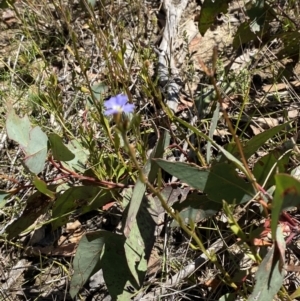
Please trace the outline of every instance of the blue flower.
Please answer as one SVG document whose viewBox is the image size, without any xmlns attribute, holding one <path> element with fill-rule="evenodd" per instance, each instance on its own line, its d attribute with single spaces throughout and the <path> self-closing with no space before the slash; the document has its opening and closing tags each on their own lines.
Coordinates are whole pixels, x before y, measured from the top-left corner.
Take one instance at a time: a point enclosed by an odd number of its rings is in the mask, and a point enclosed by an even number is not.
<svg viewBox="0 0 300 301">
<path fill-rule="evenodd" d="M 112 97 L 108 100 L 104 102 L 105 109 L 104 114 L 107 116 L 112 115 L 119 114 L 123 112 L 125 113 L 129 113 L 133 112 L 134 108 L 134 105 L 128 103 L 128 98 L 126 95 L 122 94 L 118 94 L 118 95 Z"/>
</svg>

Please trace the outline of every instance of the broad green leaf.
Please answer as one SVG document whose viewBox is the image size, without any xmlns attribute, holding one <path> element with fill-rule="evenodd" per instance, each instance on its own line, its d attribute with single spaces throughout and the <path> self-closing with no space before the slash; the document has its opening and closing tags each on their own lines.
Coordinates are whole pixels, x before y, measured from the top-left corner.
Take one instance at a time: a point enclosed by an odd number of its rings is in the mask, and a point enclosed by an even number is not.
<svg viewBox="0 0 300 301">
<path fill-rule="evenodd" d="M 252 32 L 255 33 L 262 31 L 263 26 L 265 22 L 266 16 L 267 8 L 265 5 L 265 0 L 255 0 L 257 1 L 251 3 L 251 6 L 249 2 L 248 5 L 250 5 L 246 12 L 251 21 L 250 27 Z"/>
<path fill-rule="evenodd" d="M 37 190 L 49 197 L 49 198 L 54 199 L 55 197 L 55 193 L 48 188 L 46 183 L 42 180 L 35 176 L 33 180 L 33 183 Z"/>
<path fill-rule="evenodd" d="M 41 128 L 37 126 L 30 131 L 29 136 L 29 142 L 27 146 L 23 149 L 25 153 L 26 158 L 25 156 L 24 162 L 26 166 L 32 173 L 37 174 L 41 172 L 44 168 L 45 161 L 47 156 L 47 145 L 48 139 L 46 135 L 41 129 Z"/>
<path fill-rule="evenodd" d="M 107 287 L 113 300 L 129 301 L 133 294 L 128 289 L 128 287 L 137 288 L 134 278 L 132 276 L 127 264 L 124 247 L 126 237 L 105 231 L 97 231 L 95 232 L 87 233 L 80 241 L 73 263 L 74 274 L 73 275 L 70 286 L 70 294 L 73 299 L 77 295 L 79 291 L 90 277 L 101 268 L 103 269 L 103 274 Z"/>
<path fill-rule="evenodd" d="M 279 261 L 279 265 L 280 269 L 283 269 L 283 265 L 284 267 L 286 257 L 285 256 L 286 247 L 286 243 L 285 239 L 283 235 L 283 230 L 284 226 L 280 224 L 277 226 L 276 233 L 276 238 L 274 246 L 275 246 L 274 257 L 273 262 Z"/>
<path fill-rule="evenodd" d="M 132 198 L 129 204 L 129 207 L 125 225 L 124 228 L 124 233 L 126 237 L 128 237 L 132 227 L 135 222 L 136 224 L 136 215 L 139 210 L 141 202 L 144 196 L 146 189 L 146 184 L 141 181 L 142 180 L 137 180 L 133 192 Z M 152 163 L 152 158 L 158 157 L 162 157 L 165 149 L 169 144 L 170 137 L 166 130 L 163 135 L 159 140 L 155 148 L 152 152 L 150 157 L 147 161 L 143 169 L 143 174 L 148 177 L 148 182 L 153 183 L 157 176 L 158 171 L 158 167 L 153 161 Z"/>
<path fill-rule="evenodd" d="M 160 159 L 154 159 L 154 160 L 162 169 L 166 171 L 173 176 L 177 177 L 178 178 L 183 182 L 191 186 L 192 187 L 201 191 L 204 191 L 206 183 L 208 179 L 209 173 L 209 169 L 202 169 L 197 166 L 198 165 L 179 162 L 171 162 L 166 160 Z"/>
<path fill-rule="evenodd" d="M 235 50 L 242 46 L 241 45 L 245 44 L 249 42 L 257 39 L 257 35 L 251 30 L 251 23 L 250 21 L 246 21 L 239 25 L 234 37 L 232 44 L 232 45 Z"/>
<path fill-rule="evenodd" d="M 89 204 L 84 204 L 77 209 L 76 212 L 78 214 L 83 214 L 91 211 L 96 210 L 100 208 L 108 203 L 112 201 L 113 197 L 112 191 L 110 190 L 103 190 L 95 197 L 90 199 L 88 203 Z"/>
<path fill-rule="evenodd" d="M 48 197 L 38 191 L 37 191 L 28 198 L 26 206 L 24 210 L 21 215 L 6 228 L 6 233 L 8 234 L 7 239 L 11 239 L 15 237 L 25 230 L 35 222 L 38 217 L 39 217 L 47 211 L 51 203 Z"/>
<path fill-rule="evenodd" d="M 276 126 L 261 133 L 255 136 L 249 140 L 243 145 L 243 149 L 244 153 L 246 159 L 248 159 L 261 147 L 270 139 L 280 132 L 286 129 L 289 123 L 289 122 L 284 124 Z M 233 156 L 240 157 L 236 144 L 232 143 L 227 145 L 227 151 L 231 153 Z"/>
<path fill-rule="evenodd" d="M 106 93 L 107 93 L 109 89 L 107 85 L 105 83 L 101 82 L 99 83 L 98 83 L 92 86 L 91 88 L 93 92 L 94 96 L 97 100 L 101 100 L 102 96 Z"/>
<path fill-rule="evenodd" d="M 81 239 L 74 258 L 73 262 L 73 266 L 74 272 L 71 280 L 69 293 L 73 299 L 89 278 L 96 272 L 100 269 L 100 256 L 103 250 L 105 239 L 107 233 L 103 231 L 98 231 L 96 232 L 91 232 L 84 235 Z"/>
<path fill-rule="evenodd" d="M 76 208 L 80 207 L 85 206 L 85 212 L 87 212 L 87 207 L 94 203 L 99 195 L 100 196 L 102 188 L 94 186 L 78 186 L 76 187 L 72 187 L 66 191 L 61 194 L 57 199 L 53 207 L 52 214 L 53 219 L 56 219 L 52 223 L 52 228 L 55 229 L 67 223 L 69 216 Z"/>
<path fill-rule="evenodd" d="M 75 158 L 71 160 L 66 162 L 61 162 L 64 166 L 73 170 L 78 171 L 82 173 L 86 170 L 86 166 L 85 165 L 87 161 L 89 156 L 89 152 L 87 149 L 83 148 L 81 144 L 76 140 L 73 140 L 68 143 L 67 147 L 71 153 L 72 152 L 75 156 Z"/>
<path fill-rule="evenodd" d="M 275 296 L 280 289 L 284 278 L 284 274 L 282 270 L 282 266 L 280 258 L 276 251 L 275 244 L 266 255 L 259 267 L 256 273 L 255 278 L 256 282 L 252 293 L 248 299 L 248 301 L 256 301 L 260 300 L 267 301 L 273 301 Z M 284 239 L 280 239 L 280 243 L 284 245 L 283 247 L 285 248 L 285 244 Z M 282 231 L 280 226 L 278 231 Z M 280 234 L 277 235 L 279 238 Z"/>
<path fill-rule="evenodd" d="M 213 0 L 215 1 L 209 0 L 204 0 L 204 1 L 201 7 L 200 18 L 198 25 L 200 33 L 203 37 L 209 27 L 214 24 L 214 23 L 216 16 L 222 12 L 225 14 L 227 13 L 229 1 L 230 2 L 232 1 L 228 0 Z"/>
<path fill-rule="evenodd" d="M 24 161 L 26 166 L 32 173 L 37 174 L 43 170 L 47 154 L 47 143 L 48 139 L 45 133 L 38 126 L 32 129 L 29 120 L 27 116 L 20 118 L 16 115 L 13 109 L 10 105 L 8 105 L 9 109 L 7 114 L 6 127 L 9 138 L 19 143 L 25 153 L 25 157 Z"/>
<path fill-rule="evenodd" d="M 28 145 L 29 141 L 29 133 L 31 129 L 30 121 L 29 120 L 27 115 L 22 118 L 18 117 L 15 113 L 15 112 L 12 108 L 8 111 L 6 123 L 6 128 L 8 136 L 10 139 L 16 141 L 21 147 L 25 147 Z"/>
<path fill-rule="evenodd" d="M 252 184 L 248 183 L 242 178 L 238 175 L 233 165 L 225 163 L 221 163 L 213 166 L 209 173 L 207 182 L 205 186 L 204 192 L 207 193 L 208 197 L 215 201 L 220 201 L 225 200 L 228 204 L 237 203 L 235 204 L 243 203 L 248 201 L 255 196 L 255 193 Z"/>
<path fill-rule="evenodd" d="M 287 122 L 289 123 L 282 124 L 267 130 L 255 136 L 248 141 L 247 142 L 244 146 L 244 154 L 247 160 L 249 158 L 262 146 L 271 138 L 273 137 L 281 131 L 286 129 L 288 125 L 291 122 Z"/>
<path fill-rule="evenodd" d="M 232 46 L 233 44 L 234 49 L 238 49 L 242 45 L 247 43 L 251 41 L 256 41 L 259 37 L 261 41 L 263 37 L 270 29 L 270 24 L 276 14 L 276 12 L 263 0 L 259 0 L 255 1 L 249 1 L 246 5 L 246 9 L 247 7 L 246 13 L 250 20 L 244 22 L 239 26 L 233 40 Z"/>
<path fill-rule="evenodd" d="M 139 210 L 136 217 L 136 221 L 133 225 L 125 243 L 125 252 L 129 269 L 130 269 L 131 273 L 140 287 L 142 283 L 147 270 L 147 264 L 155 239 L 154 233 L 156 224 L 150 214 L 149 210 L 152 206 L 150 200 L 144 197 Z"/>
<path fill-rule="evenodd" d="M 237 203 L 237 204 L 245 202 L 251 199 L 255 194 L 252 185 L 239 177 L 233 165 L 225 163 L 216 164 L 210 169 L 201 169 L 195 165 L 178 162 L 171 162 L 160 159 L 155 159 L 155 161 L 159 166 L 172 175 L 178 178 L 183 182 L 198 190 L 205 192 L 209 198 L 216 202 L 222 202 L 224 199 L 228 204 Z"/>
<path fill-rule="evenodd" d="M 55 160 L 60 161 L 69 161 L 74 159 L 75 157 L 75 155 L 67 148 L 63 142 L 61 137 L 54 133 L 51 133 L 48 137 L 50 142 L 52 153 Z"/>
<path fill-rule="evenodd" d="M 100 101 L 103 97 L 108 91 L 108 86 L 102 82 L 96 84 L 91 87 L 92 92 L 95 99 L 95 100 Z M 90 95 L 87 99 L 87 105 L 88 107 L 95 106 L 93 99 Z"/>
<path fill-rule="evenodd" d="M 216 202 L 210 199 L 205 195 L 199 193 L 199 192 L 195 191 L 193 192 L 188 194 L 185 200 L 183 201 L 177 202 L 172 205 L 173 209 L 179 212 L 180 212 L 188 208 L 191 208 L 199 210 L 199 213 L 197 214 L 197 218 L 196 222 L 200 221 L 214 215 L 215 213 L 221 209 L 222 205 L 220 202 Z"/>
<path fill-rule="evenodd" d="M 192 192 L 194 193 L 189 194 L 183 202 L 178 202 L 173 205 L 173 209 L 179 212 L 179 215 L 184 222 L 187 224 L 189 224 L 191 220 L 193 223 L 197 223 L 216 214 L 222 207 L 222 205 L 220 202 L 216 202 L 210 199 L 205 195 L 201 195 L 197 192 Z M 171 225 L 173 228 L 174 226 L 178 227 L 178 223 L 174 220 Z"/>
<path fill-rule="evenodd" d="M 296 207 L 300 205 L 300 181 L 291 176 L 287 174 L 276 174 L 275 179 L 276 187 L 273 201 L 272 202 L 271 226 L 272 230 L 272 237 L 275 239 L 276 230 L 279 218 L 282 211 L 287 209 L 291 207 Z"/>
<path fill-rule="evenodd" d="M 271 151 L 266 155 L 260 158 L 255 164 L 253 170 L 253 174 L 257 182 L 261 185 L 265 184 L 265 180 L 267 180 L 267 184 L 263 186 L 267 189 L 271 186 L 275 184 L 275 180 L 274 177 L 275 173 L 281 173 L 286 172 L 289 160 L 290 154 L 291 153 L 286 153 L 281 159 L 279 158 L 283 155 L 280 150 L 274 149 L 276 150 Z"/>
<path fill-rule="evenodd" d="M 135 292 L 139 287 L 131 274 L 127 261 L 124 247 L 125 241 L 125 237 L 111 233 L 110 232 L 107 236 L 105 243 L 105 247 L 103 255 L 101 257 L 101 266 L 103 270 L 103 275 L 109 292 L 112 298 L 112 300 L 125 301 L 131 300 L 131 298 Z M 137 277 L 142 279 L 142 276 Z"/>
</svg>

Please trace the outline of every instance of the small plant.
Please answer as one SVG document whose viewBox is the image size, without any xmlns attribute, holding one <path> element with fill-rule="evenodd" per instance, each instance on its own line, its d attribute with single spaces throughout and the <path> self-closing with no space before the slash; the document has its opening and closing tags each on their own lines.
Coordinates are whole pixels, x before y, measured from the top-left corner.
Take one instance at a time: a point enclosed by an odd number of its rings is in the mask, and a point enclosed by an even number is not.
<svg viewBox="0 0 300 301">
<path fill-rule="evenodd" d="M 276 103 L 276 111 L 269 112 L 266 105 L 253 101 L 250 95 L 256 66 L 252 70 L 252 60 L 238 73 L 222 64 L 215 47 L 210 66 L 197 59 L 206 81 L 207 91 L 197 99 L 174 112 L 163 102 L 165 90 L 158 87 L 159 80 L 153 75 L 154 65 L 160 63 L 153 53 L 150 41 L 130 44 L 128 27 L 142 37 L 149 15 L 139 24 L 134 14 L 140 17 L 144 6 L 138 1 L 132 2 L 132 13 L 124 3 L 110 4 L 111 11 L 104 9 L 108 4 L 82 0 L 79 5 L 67 5 L 55 0 L 43 4 L 43 22 L 35 15 L 29 16 L 18 14 L 19 9 L 13 1 L 1 1 L 1 8 L 10 6 L 23 23 L 29 51 L 22 53 L 21 61 L 32 66 L 31 81 L 23 81 L 23 86 L 16 90 L 17 80 L 7 72 L 0 77 L 1 82 L 10 79 L 13 93 L 1 92 L 6 115 L 3 127 L 13 149 L 17 149 L 13 162 L 5 162 L 14 173 L 9 176 L 4 168 L 1 172 L 0 211 L 3 227 L 0 232 L 1 245 L 10 245 L 29 256 L 39 255 L 41 270 L 49 257 L 52 264 L 65 271 L 68 278 L 68 296 L 84 298 L 83 289 L 91 277 L 102 269 L 104 281 L 112 300 L 132 300 L 151 291 L 155 285 L 147 278 L 158 231 L 164 232 L 165 242 L 161 270 L 156 272 L 163 281 L 178 279 L 183 282 L 197 284 L 196 266 L 206 264 L 207 270 L 214 278 L 201 284 L 207 291 L 202 298 L 225 300 L 272 300 L 276 297 L 286 301 L 299 297 L 299 288 L 289 292 L 284 281 L 285 274 L 294 268 L 285 260 L 288 247 L 300 232 L 299 223 L 289 210 L 300 205 L 300 182 L 291 172 L 296 173 L 298 158 L 294 124 L 285 109 L 277 109 L 281 99 Z M 274 18 L 275 5 L 267 1 L 253 1 L 242 8 L 247 17 L 237 28 L 232 41 L 233 49 L 246 47 L 247 43 L 258 43 L 261 50 L 269 44 L 270 23 Z M 281 15 L 276 17 L 282 24 L 282 30 L 274 35 L 285 45 L 277 53 L 278 57 L 291 56 L 296 64 L 294 39 L 297 35 L 294 20 Z M 199 32 L 204 36 L 219 14 L 228 12 L 230 1 L 205 0 L 201 6 Z M 183 266 L 179 259 L 168 259 L 166 250 L 175 227 L 186 245 L 187 262 L 195 262 L 192 270 Z M 60 245 L 62 238 L 71 232 L 71 225 L 89 215 L 96 216 L 97 227 L 83 226 L 78 238 L 65 248 Z M 256 117 L 267 118 L 280 115 L 281 121 L 255 134 L 250 131 L 248 126 Z M 35 233 L 42 230 L 54 233 L 65 232 L 51 247 L 35 244 Z M 197 72 L 189 49 L 187 31 L 183 41 L 188 55 L 185 75 L 191 91 Z M 226 129 L 227 143 L 216 143 L 216 129 Z M 156 284 L 155 292 L 163 300 L 169 300 L 164 287 Z M 48 19 L 51 36 L 31 28 L 38 29 Z M 217 251 L 209 247 L 209 240 L 223 244 Z M 243 271 L 239 257 L 251 264 Z M 34 8 L 36 3 L 29 1 L 25 6 Z M 188 114 L 196 116 L 195 121 L 188 120 Z M 59 50 L 66 62 L 59 58 Z M 220 249 L 226 254 L 222 259 Z M 59 24 L 52 14 L 59 17 Z M 19 244 L 21 236 L 24 247 Z M 61 260 L 54 256 L 69 258 Z M 83 23 L 76 23 L 82 17 Z M 217 287 L 223 287 L 216 294 Z M 274 75 L 275 82 L 280 78 Z"/>
</svg>

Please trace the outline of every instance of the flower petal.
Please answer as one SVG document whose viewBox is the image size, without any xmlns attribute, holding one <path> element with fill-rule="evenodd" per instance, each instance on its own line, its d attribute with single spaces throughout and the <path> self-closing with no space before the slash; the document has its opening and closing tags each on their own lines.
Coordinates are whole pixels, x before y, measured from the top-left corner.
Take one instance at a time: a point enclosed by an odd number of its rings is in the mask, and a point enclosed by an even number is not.
<svg viewBox="0 0 300 301">
<path fill-rule="evenodd" d="M 122 112 L 129 113 L 133 112 L 135 106 L 133 104 L 129 104 L 127 95 L 123 94 L 119 94 L 115 96 L 113 96 L 106 101 L 104 103 L 105 111 L 104 113 L 106 116 L 111 115 L 122 113 Z"/>
<path fill-rule="evenodd" d="M 115 103 L 120 106 L 124 106 L 128 101 L 128 97 L 126 95 L 122 94 L 118 94 L 115 98 Z"/>
<path fill-rule="evenodd" d="M 127 104 L 123 106 L 123 112 L 128 113 L 130 113 L 134 111 L 134 106 L 135 108 L 134 104 Z"/>
<path fill-rule="evenodd" d="M 110 108 L 104 111 L 104 115 L 108 116 L 111 115 L 119 113 L 119 111 L 115 109 Z"/>
<path fill-rule="evenodd" d="M 104 102 L 104 106 L 108 109 L 108 108 L 112 108 L 115 104 L 115 100 L 111 98 L 110 99 Z"/>
</svg>

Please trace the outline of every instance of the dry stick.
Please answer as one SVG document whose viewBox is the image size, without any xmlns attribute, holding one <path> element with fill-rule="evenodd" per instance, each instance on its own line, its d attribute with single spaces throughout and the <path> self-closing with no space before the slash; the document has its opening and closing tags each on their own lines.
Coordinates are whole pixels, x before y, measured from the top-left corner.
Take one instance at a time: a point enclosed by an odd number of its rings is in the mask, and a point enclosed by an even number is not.
<svg viewBox="0 0 300 301">
<path fill-rule="evenodd" d="M 186 266 L 165 283 L 164 283 L 162 288 L 159 288 L 152 292 L 150 292 L 143 297 L 142 298 L 139 294 L 135 300 L 147 301 L 150 300 L 157 299 L 161 294 L 165 294 L 167 291 L 167 289 L 175 286 L 179 284 L 180 282 L 193 273 L 209 259 L 203 252 L 196 260 Z M 210 254 L 219 252 L 219 251 L 225 247 L 224 241 L 220 238 L 206 251 Z"/>
<path fill-rule="evenodd" d="M 173 57 L 171 53 L 173 49 L 175 40 L 177 33 L 177 27 L 183 11 L 187 5 L 188 0 L 182 0 L 178 3 L 178 1 L 170 0 L 164 0 L 162 6 L 164 11 L 166 15 L 166 22 L 165 27 L 163 33 L 162 40 L 159 48 L 158 61 L 158 69 L 157 73 L 161 86 L 166 87 L 166 105 L 172 110 L 176 112 L 179 95 L 180 86 L 175 82 L 174 78 L 178 75 L 178 71 L 175 66 Z"/>
</svg>

